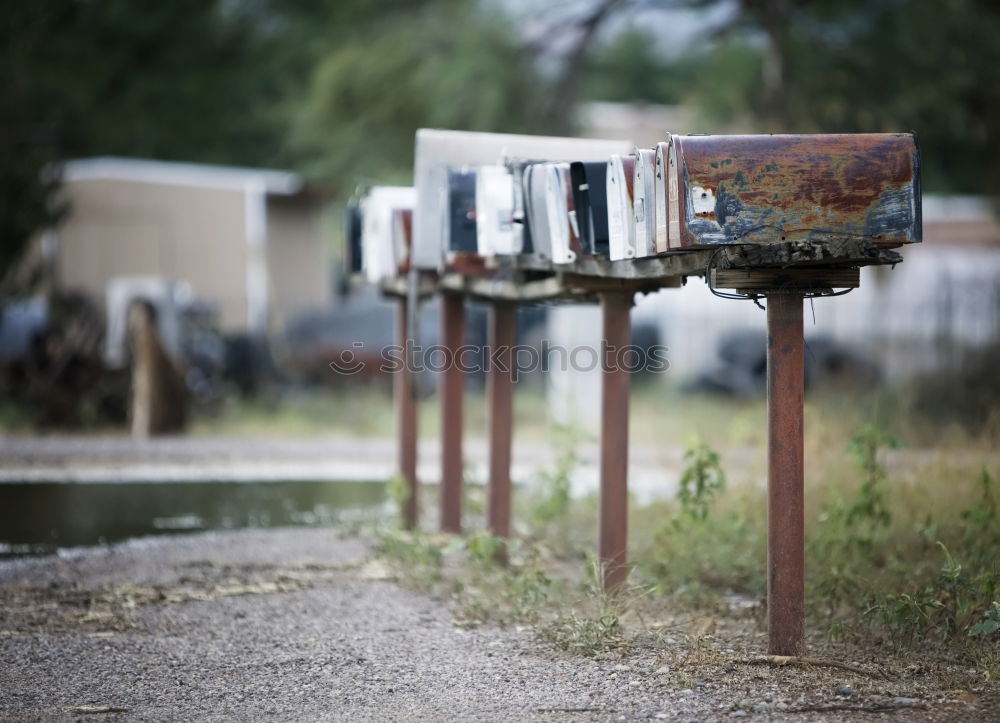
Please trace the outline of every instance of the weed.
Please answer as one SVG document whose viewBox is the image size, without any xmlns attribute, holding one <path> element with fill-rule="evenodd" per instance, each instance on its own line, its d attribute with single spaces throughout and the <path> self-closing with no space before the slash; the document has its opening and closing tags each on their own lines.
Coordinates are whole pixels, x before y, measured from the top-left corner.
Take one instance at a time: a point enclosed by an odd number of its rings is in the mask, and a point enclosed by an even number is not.
<svg viewBox="0 0 1000 723">
<path fill-rule="evenodd" d="M 883 448 L 898 448 L 902 446 L 901 441 L 870 424 L 865 426 L 851 438 L 848 444 L 848 451 L 854 458 L 861 470 L 863 477 L 856 499 L 846 510 L 846 524 L 851 525 L 865 523 L 872 527 L 888 527 L 891 523 L 892 518 L 884 487 L 887 479 L 886 469 L 877 457 Z"/>
<path fill-rule="evenodd" d="M 590 614 L 580 612 L 576 609 L 570 609 L 559 613 L 554 619 L 539 630 L 542 637 L 562 650 L 587 657 L 605 658 L 614 653 L 624 653 L 627 649 L 627 637 L 620 620 L 622 609 L 622 598 L 598 594 L 586 597 L 583 602 L 595 608 Z"/>
<path fill-rule="evenodd" d="M 496 564 L 506 547 L 506 543 L 504 539 L 492 536 L 485 533 L 480 533 L 469 538 L 467 542 L 467 549 L 471 560 L 484 567 L 491 567 Z"/>
<path fill-rule="evenodd" d="M 405 509 L 409 501 L 411 492 L 409 486 L 403 478 L 397 475 L 390 478 L 386 486 L 386 491 L 396 510 L 396 518 L 402 524 Z"/>
<path fill-rule="evenodd" d="M 669 594 L 696 608 L 714 607 L 720 603 L 719 593 L 730 590 L 749 591 L 753 594 L 763 593 L 762 569 L 765 544 L 762 510 L 763 496 L 758 490 L 746 489 L 728 495 L 725 505 L 721 504 L 726 490 L 726 479 L 718 454 L 703 442 L 695 442 L 684 455 L 686 464 L 681 474 L 677 499 L 669 503 L 657 503 L 645 510 L 637 511 L 637 525 L 646 524 L 647 516 L 660 520 L 652 541 L 652 548 L 640 557 L 639 570 L 649 578 L 656 592 Z"/>
<path fill-rule="evenodd" d="M 375 547 L 376 554 L 397 564 L 403 574 L 406 581 L 418 588 L 428 588 L 441 581 L 444 555 L 442 545 L 431 541 L 418 534 L 400 532 L 383 533 Z"/>
<path fill-rule="evenodd" d="M 968 633 L 968 637 L 975 637 L 991 635 L 1000 631 L 1000 602 L 994 601 L 991 608 L 985 612 L 981 620 L 969 628 Z"/>
<path fill-rule="evenodd" d="M 533 529 L 543 530 L 552 523 L 566 518 L 570 505 L 571 476 L 578 463 L 575 448 L 571 446 L 561 452 L 557 458 L 555 469 L 551 471 L 543 471 L 538 474 L 536 489 L 537 498 L 532 507 L 531 522 Z"/>
<path fill-rule="evenodd" d="M 1000 516 L 998 512 L 998 503 L 994 495 L 994 481 L 985 466 L 981 471 L 976 483 L 979 493 L 979 499 L 968 508 L 961 512 L 961 519 L 967 524 L 964 539 L 964 545 L 982 555 L 993 555 L 1000 547 Z"/>
<path fill-rule="evenodd" d="M 998 604 L 991 599 L 1000 586 L 1000 579 L 989 572 L 972 575 L 967 572 L 943 543 L 938 542 L 946 560 L 932 583 L 917 586 L 909 592 L 880 595 L 868 612 L 877 614 L 885 626 L 893 632 L 912 637 L 934 631 L 942 638 L 963 632 L 972 637 L 989 634 L 1000 628 L 1000 620 L 994 629 L 992 624 Z M 990 607 L 983 612 L 985 605 Z"/>
<path fill-rule="evenodd" d="M 718 493 L 724 490 L 726 482 L 718 454 L 706 444 L 699 441 L 687 449 L 684 455 L 685 466 L 679 481 L 678 498 L 683 512 L 695 520 L 704 520 L 708 516 L 709 506 Z"/>
</svg>

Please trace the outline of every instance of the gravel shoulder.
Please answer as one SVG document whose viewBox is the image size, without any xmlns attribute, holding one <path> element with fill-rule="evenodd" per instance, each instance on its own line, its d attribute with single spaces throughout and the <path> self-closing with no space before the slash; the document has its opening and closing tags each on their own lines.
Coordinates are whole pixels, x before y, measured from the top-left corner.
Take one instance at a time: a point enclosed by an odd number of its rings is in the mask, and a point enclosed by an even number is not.
<svg viewBox="0 0 1000 723">
<path fill-rule="evenodd" d="M 846 714 L 857 720 L 984 720 L 988 713 L 980 706 L 954 698 L 898 705 L 881 712 L 852 713 L 841 710 L 786 712 L 772 704 L 793 693 L 800 671 L 762 667 L 744 682 L 741 671 L 727 684 L 724 664 L 682 688 L 653 655 L 622 661 L 587 659 L 561 654 L 528 631 L 484 626 L 467 631 L 453 625 L 447 600 L 409 590 L 387 579 L 363 542 L 324 528 L 240 531 L 142 539 L 111 547 L 73 551 L 57 556 L 0 562 L 0 717 L 4 720 L 319 720 L 482 721 L 511 720 L 565 721 L 672 720 L 842 720 Z M 806 681 L 833 690 L 837 673 Z"/>
</svg>

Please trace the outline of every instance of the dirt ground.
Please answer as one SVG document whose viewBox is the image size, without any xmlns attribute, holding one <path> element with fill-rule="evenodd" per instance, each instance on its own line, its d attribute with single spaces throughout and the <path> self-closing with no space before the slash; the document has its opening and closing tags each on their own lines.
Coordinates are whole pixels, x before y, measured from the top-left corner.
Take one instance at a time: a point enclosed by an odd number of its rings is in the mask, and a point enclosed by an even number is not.
<svg viewBox="0 0 1000 723">
<path fill-rule="evenodd" d="M 0 563 L 0 717 L 4 720 L 426 720 L 656 720 L 709 721 L 748 717 L 763 720 L 982 720 L 1000 715 L 995 703 L 966 692 L 932 692 L 921 681 L 919 670 L 885 676 L 880 666 L 861 664 L 858 672 L 832 669 L 777 667 L 753 662 L 745 637 L 720 630 L 699 637 L 697 645 L 667 636 L 618 659 L 596 660 L 562 654 L 527 630 L 483 626 L 469 631 L 453 624 L 448 601 L 398 586 L 362 541 L 322 528 L 215 533 L 141 539 L 120 545 Z"/>
</svg>

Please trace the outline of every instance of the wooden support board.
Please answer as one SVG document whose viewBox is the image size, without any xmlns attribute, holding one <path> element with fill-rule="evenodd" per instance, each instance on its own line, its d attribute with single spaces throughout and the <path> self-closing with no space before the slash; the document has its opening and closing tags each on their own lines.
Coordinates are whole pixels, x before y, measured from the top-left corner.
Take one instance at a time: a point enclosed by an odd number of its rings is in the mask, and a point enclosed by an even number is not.
<svg viewBox="0 0 1000 723">
<path fill-rule="evenodd" d="M 865 239 L 847 238 L 842 240 L 821 242 L 799 241 L 751 245 L 730 245 L 667 253 L 652 257 L 612 262 L 604 258 L 584 257 L 569 264 L 554 265 L 550 260 L 530 255 L 491 258 L 482 276 L 446 272 L 440 275 L 424 271 L 417 279 L 419 297 L 427 297 L 439 290 L 462 294 L 472 299 L 518 303 L 557 301 L 597 302 L 599 294 L 614 291 L 649 291 L 679 286 L 687 276 L 705 276 L 712 269 L 718 273 L 736 270 L 782 269 L 786 271 L 813 269 L 812 288 L 820 288 L 823 279 L 835 282 L 826 286 L 850 288 L 856 285 L 857 268 L 869 265 L 893 265 L 901 261 L 901 256 L 893 250 L 878 246 Z M 384 280 L 381 291 L 388 296 L 402 296 L 408 294 L 409 278 Z M 762 277 L 749 286 L 739 287 L 718 281 L 714 285 L 724 288 L 766 289 Z M 781 287 L 793 275 L 787 272 Z"/>
</svg>

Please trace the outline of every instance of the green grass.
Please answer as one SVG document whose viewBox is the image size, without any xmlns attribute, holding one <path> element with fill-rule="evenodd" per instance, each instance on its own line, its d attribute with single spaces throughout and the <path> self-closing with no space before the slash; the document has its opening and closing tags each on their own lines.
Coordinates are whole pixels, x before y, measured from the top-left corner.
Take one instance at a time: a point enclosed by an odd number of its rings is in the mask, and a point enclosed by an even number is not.
<svg viewBox="0 0 1000 723">
<path fill-rule="evenodd" d="M 806 538 L 807 623 L 811 638 L 904 658 L 920 651 L 934 659 L 980 671 L 994 682 L 1000 675 L 1000 476 L 994 457 L 973 452 L 944 453 L 929 461 L 905 448 L 902 440 L 869 423 L 848 431 L 842 418 L 811 425 L 806 444 L 811 460 L 807 477 Z M 558 649 L 593 657 L 626 656 L 639 635 L 651 635 L 642 617 L 732 618 L 731 600 L 740 599 L 761 631 L 765 598 L 766 496 L 760 477 L 725 468 L 724 458 L 705 440 L 689 444 L 676 498 L 630 507 L 630 556 L 633 567 L 628 594 L 607 598 L 595 584 L 596 499 L 570 499 L 567 484 L 576 462 L 572 435 L 554 446 L 551 466 L 517 494 L 518 537 L 510 546 L 510 566 L 495 564 L 498 541 L 480 534 L 441 543 L 440 583 L 448 590 L 457 620 L 466 626 L 487 622 L 528 625 Z M 822 409 L 814 406 L 811 415 L 826 421 Z"/>
</svg>

